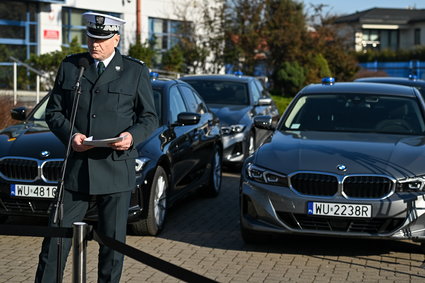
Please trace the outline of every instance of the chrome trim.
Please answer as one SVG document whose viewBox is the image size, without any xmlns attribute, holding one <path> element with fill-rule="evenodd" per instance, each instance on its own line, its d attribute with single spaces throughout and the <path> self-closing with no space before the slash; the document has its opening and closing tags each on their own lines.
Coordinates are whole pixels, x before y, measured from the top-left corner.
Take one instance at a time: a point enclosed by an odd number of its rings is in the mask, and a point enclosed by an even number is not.
<svg viewBox="0 0 425 283">
<path fill-rule="evenodd" d="M 58 162 L 63 162 L 64 159 L 54 159 L 40 160 L 35 158 L 31 158 L 14 156 L 4 156 L 6 157 L 1 157 L 0 160 L 1 161 L 8 159 L 15 159 L 33 161 L 37 163 L 37 175 L 34 179 L 30 180 L 24 180 L 20 179 L 10 178 L 6 176 L 1 172 L 0 173 L 0 177 L 7 181 L 12 182 L 28 183 L 32 183 L 38 180 L 42 180 L 44 182 L 48 184 L 56 184 L 59 182 L 57 181 L 51 181 L 46 178 L 43 174 L 43 167 L 44 167 L 46 163 L 60 161 Z"/>
<path fill-rule="evenodd" d="M 296 171 L 287 175 L 288 179 L 289 188 L 295 193 L 300 196 L 305 196 L 314 197 L 320 199 L 331 199 L 337 196 L 341 196 L 348 200 L 381 200 L 385 199 L 389 197 L 395 193 L 396 183 L 396 179 L 392 176 L 380 174 L 358 174 L 340 175 L 332 173 L 316 171 Z M 392 183 L 390 191 L 388 194 L 380 198 L 353 198 L 348 196 L 344 193 L 343 188 L 344 180 L 349 177 L 356 177 L 354 176 L 375 177 L 381 177 L 388 178 Z M 325 175 L 332 176 L 336 178 L 338 183 L 338 188 L 337 193 L 331 196 L 322 196 L 303 194 L 299 192 L 292 186 L 292 182 L 291 180 L 293 176 L 300 173 L 315 174 Z"/>
</svg>

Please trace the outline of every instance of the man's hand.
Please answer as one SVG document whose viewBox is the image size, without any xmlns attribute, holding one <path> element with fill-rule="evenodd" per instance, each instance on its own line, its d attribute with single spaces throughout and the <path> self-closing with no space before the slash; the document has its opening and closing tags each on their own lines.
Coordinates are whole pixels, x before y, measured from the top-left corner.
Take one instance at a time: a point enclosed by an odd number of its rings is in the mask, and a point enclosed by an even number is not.
<svg viewBox="0 0 425 283">
<path fill-rule="evenodd" d="M 120 137 L 123 136 L 124 138 L 122 141 L 110 144 L 112 149 L 119 150 L 127 150 L 131 147 L 133 143 L 133 139 L 131 134 L 128 132 L 124 132 L 119 135 Z"/>
<path fill-rule="evenodd" d="M 83 134 L 78 133 L 73 136 L 71 145 L 72 145 L 73 150 L 77 152 L 83 152 L 93 148 L 95 146 L 88 145 L 84 145 L 83 142 L 87 137 Z"/>
</svg>

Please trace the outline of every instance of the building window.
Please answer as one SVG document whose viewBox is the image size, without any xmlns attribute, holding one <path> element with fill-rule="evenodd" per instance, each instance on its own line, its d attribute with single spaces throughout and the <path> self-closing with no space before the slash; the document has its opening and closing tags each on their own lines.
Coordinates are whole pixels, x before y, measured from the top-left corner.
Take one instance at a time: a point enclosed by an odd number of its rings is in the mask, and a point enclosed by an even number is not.
<svg viewBox="0 0 425 283">
<path fill-rule="evenodd" d="M 65 46 L 69 46 L 69 45 L 75 37 L 78 43 L 83 47 L 87 49 L 86 25 L 83 19 L 82 14 L 88 11 L 86 10 L 63 7 L 62 12 L 62 44 Z M 115 13 L 111 13 L 99 11 L 92 11 L 100 13 L 107 14 L 112 16 L 120 18 L 120 14 Z"/>
<path fill-rule="evenodd" d="M 421 30 L 420 28 L 416 28 L 414 31 L 414 43 L 415 45 L 419 45 L 421 44 L 421 40 L 420 33 L 421 35 Z"/>
<path fill-rule="evenodd" d="M 10 62 L 9 56 L 12 56 L 20 60 L 25 60 L 29 58 L 31 53 L 37 53 L 37 38 L 38 24 L 36 20 L 37 10 L 37 3 L 28 3 L 13 1 L 0 1 L 0 62 Z"/>
<path fill-rule="evenodd" d="M 366 29 L 362 31 L 363 35 L 362 44 L 363 50 L 371 49 L 380 50 L 390 49 L 391 50 L 395 50 L 399 49 L 399 30 L 378 30 Z"/>
<path fill-rule="evenodd" d="M 184 22 L 179 21 L 171 20 L 156 18 L 149 18 L 149 39 L 155 41 L 154 47 L 156 50 L 165 51 L 171 48 L 178 43 L 182 35 L 182 23 Z"/>
</svg>

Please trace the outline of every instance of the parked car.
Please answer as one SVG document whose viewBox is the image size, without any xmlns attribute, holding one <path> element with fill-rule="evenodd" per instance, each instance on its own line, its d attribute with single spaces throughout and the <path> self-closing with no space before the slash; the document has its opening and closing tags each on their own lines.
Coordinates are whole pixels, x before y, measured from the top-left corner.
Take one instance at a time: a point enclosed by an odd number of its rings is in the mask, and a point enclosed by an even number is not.
<svg viewBox="0 0 425 283">
<path fill-rule="evenodd" d="M 213 197 L 219 194 L 222 174 L 222 145 L 219 120 L 208 108 L 202 99 L 190 85 L 178 80 L 154 80 L 152 84 L 155 103 L 161 124 L 148 139 L 137 146 L 139 157 L 135 160 L 136 180 L 137 185 L 132 195 L 128 221 L 136 234 L 157 235 L 163 227 L 167 210 L 176 200 L 186 196 L 195 190 L 201 190 L 205 195 Z M 0 131 L 0 215 L 3 219 L 10 215 L 33 216 L 46 216 L 52 207 L 55 189 L 58 181 L 65 151 L 65 147 L 49 130 L 44 120 L 45 109 L 48 97 L 46 96 L 26 118 L 24 107 L 12 110 L 12 117 L 23 122 Z M 94 207 L 87 213 L 87 219 L 91 220 L 96 219 L 96 211 Z"/>
<path fill-rule="evenodd" d="M 223 162 L 228 165 L 234 165 L 238 166 L 242 165 L 244 159 L 248 157 L 264 140 L 269 132 L 253 127 L 253 118 L 259 115 L 269 115 L 277 122 L 279 115 L 278 109 L 272 99 L 259 80 L 253 77 L 237 75 L 195 75 L 182 77 L 181 80 L 185 81 L 193 86 L 203 98 L 210 108 L 220 119 L 223 136 Z"/>
<path fill-rule="evenodd" d="M 369 77 L 359 78 L 354 81 L 357 82 L 364 82 L 381 83 L 394 84 L 410 86 L 415 87 L 419 90 L 423 97 L 425 98 L 425 80 L 418 79 L 416 76 L 410 76 L 406 78 L 404 77 Z"/>
<path fill-rule="evenodd" d="M 408 239 L 425 242 L 425 135 L 424 102 L 418 90 L 411 87 L 385 84 L 348 82 L 322 85 L 316 84 L 305 87 L 296 96 L 275 128 L 271 122 L 271 116 L 255 117 L 255 127 L 272 130 L 272 135 L 244 164 L 241 175 L 240 196 L 240 224 L 243 239 L 248 242 L 262 241 L 267 234 L 295 234 L 397 239 Z"/>
</svg>

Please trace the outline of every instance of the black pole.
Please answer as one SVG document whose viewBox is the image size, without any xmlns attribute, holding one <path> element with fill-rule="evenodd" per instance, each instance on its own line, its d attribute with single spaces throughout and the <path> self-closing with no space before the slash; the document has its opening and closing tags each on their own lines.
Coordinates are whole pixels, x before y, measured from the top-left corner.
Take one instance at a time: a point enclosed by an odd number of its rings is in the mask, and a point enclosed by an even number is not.
<svg viewBox="0 0 425 283">
<path fill-rule="evenodd" d="M 75 87 L 74 97 L 73 101 L 72 110 L 70 118 L 70 123 L 69 136 L 66 151 L 65 157 L 62 165 L 61 172 L 61 177 L 56 193 L 56 199 L 55 210 L 53 219 L 53 223 L 58 225 L 58 227 L 62 227 L 63 214 L 64 182 L 67 164 L 68 160 L 72 147 L 71 147 L 76 115 L 78 106 L 79 99 L 81 94 L 81 87 L 80 80 L 84 71 L 88 66 L 88 60 L 85 58 L 81 58 L 79 62 L 79 75 Z M 62 256 L 63 238 L 59 236 L 57 243 L 57 283 L 61 283 L 63 275 L 62 266 Z"/>
</svg>

